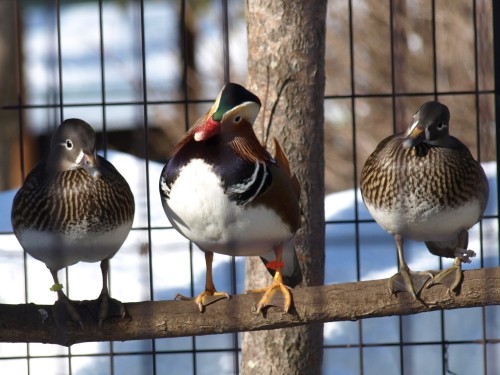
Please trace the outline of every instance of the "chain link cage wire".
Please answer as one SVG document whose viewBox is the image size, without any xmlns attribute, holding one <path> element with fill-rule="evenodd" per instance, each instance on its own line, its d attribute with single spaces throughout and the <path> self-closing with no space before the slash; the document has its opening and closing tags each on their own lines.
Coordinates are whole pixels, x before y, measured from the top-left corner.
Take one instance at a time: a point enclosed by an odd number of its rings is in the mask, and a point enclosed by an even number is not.
<svg viewBox="0 0 500 375">
<path fill-rule="evenodd" d="M 193 296 L 204 287 L 203 253 L 169 227 L 158 200 L 157 178 L 169 151 L 190 125 L 208 108 L 225 81 L 246 82 L 246 42 L 245 1 L 103 0 L 59 1 L 9 0 L 2 18 L 13 74 L 3 85 L 1 108 L 3 130 L 2 157 L 10 167 L 2 176 L 0 231 L 0 303 L 52 303 L 51 278 L 44 265 L 24 254 L 13 235 L 6 212 L 17 187 L 36 161 L 46 155 L 49 136 L 63 118 L 80 117 L 91 123 L 98 133 L 99 152 L 110 159 L 128 179 L 136 195 L 137 214 L 131 234 L 111 263 L 110 287 L 112 296 L 123 301 L 171 299 L 177 292 Z M 392 132 L 404 130 L 420 103 L 435 98 L 450 106 L 452 117 L 452 133 L 462 139 L 487 169 L 492 192 L 484 220 L 472 230 L 471 245 L 479 255 L 469 267 L 499 267 L 498 231 L 496 102 L 500 61 L 500 11 L 493 1 L 390 0 L 374 2 L 355 0 L 329 0 L 327 22 L 325 117 L 326 179 L 326 284 L 388 277 L 395 272 L 397 261 L 392 240 L 365 212 L 358 191 L 360 167 L 379 141 Z M 500 370 L 500 308 L 488 307 L 325 324 L 324 374 L 497 374 Z M 0 374 L 239 374 L 240 334 L 224 334 L 200 337 L 80 344 L 67 348 L 55 345 L 0 343 Z M 78 264 L 60 273 L 70 299 L 94 299 L 99 290 L 99 268 L 94 264 Z M 215 284 L 231 293 L 243 293 L 244 259 L 215 256 Z M 418 269 L 445 267 L 450 264 L 422 251 L 420 243 L 407 243 L 409 266 Z"/>
</svg>

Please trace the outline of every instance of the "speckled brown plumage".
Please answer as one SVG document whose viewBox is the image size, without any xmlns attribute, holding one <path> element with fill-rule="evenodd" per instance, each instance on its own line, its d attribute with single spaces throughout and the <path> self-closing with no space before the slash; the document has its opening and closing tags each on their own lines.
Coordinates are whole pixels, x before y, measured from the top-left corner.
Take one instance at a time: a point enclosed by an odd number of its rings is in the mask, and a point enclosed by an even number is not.
<svg viewBox="0 0 500 375">
<path fill-rule="evenodd" d="M 79 262 L 101 262 L 103 285 L 99 299 L 100 303 L 98 318 L 99 325 L 114 309 L 121 317 L 124 313 L 123 306 L 120 302 L 110 298 L 107 283 L 109 261 L 121 247 L 131 229 L 135 210 L 134 198 L 128 184 L 112 164 L 95 153 L 95 133 L 90 125 L 80 119 L 67 119 L 58 127 L 52 138 L 50 151 L 48 159 L 40 163 L 28 174 L 24 183 L 14 198 L 11 218 L 14 232 L 24 250 L 33 257 L 45 263 L 52 275 L 54 282 L 52 289 L 58 292 L 58 300 L 55 305 L 54 314 L 57 324 L 62 327 L 66 320 L 73 320 L 83 326 L 80 314 L 64 293 L 58 279 L 58 270 Z"/>
<path fill-rule="evenodd" d="M 462 142 L 449 134 L 449 109 L 439 102 L 427 102 L 420 107 L 407 134 L 390 136 L 381 142 L 367 160 L 361 172 L 361 193 L 368 210 L 380 226 L 394 236 L 397 245 L 400 272 L 391 278 L 389 285 L 391 292 L 408 291 L 415 297 L 418 292 L 429 279 L 433 278 L 429 285 L 440 283 L 454 271 L 454 277 L 449 284 L 449 289 L 454 290 L 459 286 L 461 279 L 461 261 L 469 262 L 476 253 L 467 249 L 468 241 L 468 231 L 482 216 L 486 207 L 489 191 L 488 183 L 482 168 Z M 403 239 L 424 241 L 430 252 L 439 256 L 456 258 L 454 266 L 433 276 L 432 272 L 410 272 L 403 255 Z M 418 283 L 418 287 L 414 287 L 411 275 Z"/>
<path fill-rule="evenodd" d="M 361 189 L 365 202 L 386 210 L 401 209 L 419 210 L 421 204 L 414 205 L 426 201 L 431 207 L 439 207 L 443 210 L 459 206 L 472 199 L 477 199 L 482 202 L 482 211 L 485 208 L 488 194 L 488 186 L 483 170 L 463 143 L 452 137 L 454 142 L 454 148 L 421 145 L 427 149 L 423 155 L 418 156 L 418 148 L 402 148 L 405 138 L 402 134 L 389 137 L 382 141 L 367 160 L 361 174 Z"/>
<path fill-rule="evenodd" d="M 134 201 L 130 188 L 125 180 L 108 161 L 98 156 L 101 173 L 100 178 L 94 178 L 82 169 L 64 171 L 52 177 L 48 177 L 45 171 L 45 163 L 41 163 L 28 175 L 24 184 L 15 197 L 12 214 L 12 224 L 16 231 L 21 234 L 28 229 L 43 232 L 56 232 L 62 235 L 69 235 L 76 230 L 89 235 L 105 233 L 133 220 L 134 210 Z"/>
</svg>

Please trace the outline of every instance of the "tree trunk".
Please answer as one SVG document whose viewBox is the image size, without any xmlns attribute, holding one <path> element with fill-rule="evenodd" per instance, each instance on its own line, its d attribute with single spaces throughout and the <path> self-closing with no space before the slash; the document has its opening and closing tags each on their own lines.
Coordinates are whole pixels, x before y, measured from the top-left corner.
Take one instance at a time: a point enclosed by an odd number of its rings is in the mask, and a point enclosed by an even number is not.
<svg viewBox="0 0 500 375">
<path fill-rule="evenodd" d="M 12 163 L 16 161 L 10 157 L 13 151 L 13 146 L 16 142 L 16 125 L 18 122 L 18 112 L 14 109 L 4 109 L 5 106 L 18 104 L 16 95 L 18 71 L 16 67 L 16 30 L 15 3 L 12 1 L 5 1 L 0 3 L 0 85 L 2 89 L 0 93 L 0 149 L 2 152 L 2 158 L 0 158 L 0 191 L 11 188 L 11 173 Z M 19 159 L 18 155 L 12 155 L 15 158 Z M 16 170 L 20 170 L 19 166 Z"/>
<path fill-rule="evenodd" d="M 23 180 L 23 171 L 25 175 L 35 164 L 37 160 L 37 148 L 34 136 L 26 129 L 22 132 L 23 140 L 20 139 L 20 128 L 24 114 L 16 106 L 22 104 L 24 93 L 22 71 L 22 29 L 17 23 L 22 24 L 22 14 L 18 15 L 17 2 L 13 1 L 0 1 L 0 86 L 3 90 L 0 90 L 0 150 L 3 154 L 0 158 L 0 191 L 19 187 Z M 21 149 L 24 153 L 21 159 Z M 0 207 L 0 212 L 4 208 Z"/>
<path fill-rule="evenodd" d="M 248 67 L 249 73 L 248 88 L 259 96 L 262 102 L 262 109 L 254 127 L 262 142 L 269 146 L 274 136 L 278 139 L 289 158 L 291 167 L 301 183 L 301 206 L 303 214 L 302 227 L 296 235 L 296 247 L 304 278 L 303 285 L 322 285 L 324 276 L 324 174 L 323 107 L 325 74 L 324 67 L 326 0 L 306 2 L 301 0 L 285 0 L 247 0 L 248 35 Z M 242 374 L 317 374 L 321 372 L 323 352 L 323 325 L 319 323 L 307 326 L 242 334 Z M 270 282 L 269 276 L 259 259 L 248 259 L 246 289 L 258 288 Z"/>
<path fill-rule="evenodd" d="M 391 32 L 393 39 L 393 50 L 392 63 L 394 68 L 393 85 L 395 93 L 404 93 L 408 91 L 406 82 L 408 78 L 407 68 L 407 64 L 406 60 L 408 55 L 406 23 L 407 15 L 407 8 L 405 0 L 398 0 L 391 3 L 393 15 L 393 22 Z M 394 133 L 405 132 L 408 120 L 405 100 L 399 100 L 395 98 L 394 103 L 397 109 L 394 114 Z"/>
</svg>

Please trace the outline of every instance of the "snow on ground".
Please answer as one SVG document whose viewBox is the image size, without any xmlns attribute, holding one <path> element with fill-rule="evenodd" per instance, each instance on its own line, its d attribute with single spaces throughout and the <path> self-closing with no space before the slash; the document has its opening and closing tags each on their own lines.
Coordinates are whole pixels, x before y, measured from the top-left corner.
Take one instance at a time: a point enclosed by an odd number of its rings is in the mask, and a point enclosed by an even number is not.
<svg viewBox="0 0 500 375">
<path fill-rule="evenodd" d="M 119 300 L 129 302 L 153 299 L 158 300 L 172 300 L 176 293 L 191 295 L 190 276 L 191 261 L 188 241 L 174 230 L 170 228 L 151 230 L 151 263 L 148 252 L 148 231 L 144 229 L 133 229 L 121 249 L 111 261 L 111 295 Z M 24 260 L 22 249 L 13 234 L 1 234 L 0 239 L 0 286 L 0 303 L 15 304 L 29 302 L 40 304 L 53 304 L 57 296 L 49 290 L 53 282 L 50 274 L 44 264 L 30 257 L 26 256 L 27 286 L 27 299 L 25 295 Z M 135 198 L 136 210 L 133 228 L 144 228 L 148 226 L 147 186 L 145 176 L 145 161 L 122 153 L 109 151 L 108 158 L 129 182 Z M 97 298 L 102 288 L 99 263 L 79 263 L 68 268 L 68 281 L 65 280 L 66 271 L 60 271 L 59 276 L 69 297 L 76 300 Z M 150 222 L 152 227 L 170 227 L 169 223 L 163 211 L 158 190 L 159 175 L 163 166 L 158 163 L 149 162 Z M 215 282 L 219 290 L 230 291 L 230 265 L 227 256 L 215 256 L 214 263 Z M 15 191 L 0 192 L 0 232 L 8 232 L 12 230 L 10 219 L 11 206 Z M 197 294 L 204 288 L 205 264 L 203 253 L 193 246 L 192 263 L 194 279 L 194 290 Z M 30 355 L 58 355 L 66 353 L 67 349 L 54 345 L 32 344 L 30 348 Z M 197 347 L 231 347 L 231 335 L 218 335 L 210 339 L 201 338 Z M 26 356 L 25 344 L 0 344 L 0 357 Z M 157 349 L 169 350 L 190 349 L 191 342 L 182 339 L 160 340 Z M 72 353 L 92 353 L 110 350 L 104 343 L 88 343 L 72 346 Z M 94 357 L 82 357 L 73 363 L 73 373 L 77 374 L 91 367 L 95 370 L 100 368 Z M 149 340 L 116 344 L 119 351 L 151 350 Z M 238 292 L 243 292 L 244 259 L 240 258 L 237 262 Z M 221 356 L 223 363 L 210 363 L 207 368 L 216 371 L 222 367 L 232 366 L 231 355 Z M 0 361 L 0 369 L 9 364 L 16 370 L 19 363 L 15 361 Z M 60 359 L 47 360 L 49 367 L 60 368 Z M 170 364 L 170 368 L 183 367 L 180 363 Z M 153 297 L 150 292 L 150 284 L 153 285 Z M 131 365 L 124 364 L 124 369 Z"/>
<path fill-rule="evenodd" d="M 149 234 L 145 227 L 164 228 L 170 226 L 159 201 L 158 180 L 162 165 L 149 162 L 149 187 L 146 183 L 145 161 L 118 152 L 109 152 L 109 159 L 130 183 L 136 199 L 136 213 L 133 230 L 120 251 L 111 261 L 111 296 L 124 301 L 172 299 L 176 293 L 191 294 L 190 274 L 192 266 L 195 294 L 204 288 L 205 267 L 203 254 L 193 246 L 191 263 L 188 241 L 172 229 L 153 229 Z M 324 373 L 357 374 L 360 369 L 358 344 L 361 336 L 364 344 L 441 341 L 443 332 L 447 340 L 482 340 L 482 309 L 444 311 L 444 327 L 440 311 L 402 318 L 390 317 L 353 322 L 325 323 L 325 345 L 353 345 L 344 349 L 325 349 Z M 392 238 L 375 223 L 352 224 L 354 219 L 370 219 L 357 192 L 351 190 L 325 196 L 325 218 L 332 223 L 326 226 L 326 249 L 325 284 L 384 278 L 391 276 L 397 269 L 396 251 Z M 101 96 L 101 81 L 97 5 L 91 3 L 64 6 L 61 11 L 62 72 L 64 85 L 64 103 L 93 101 Z M 134 5 L 122 7 L 112 2 L 103 5 L 105 55 L 106 97 L 108 101 L 136 100 L 137 72 L 141 72 L 138 33 L 138 13 Z M 15 236 L 11 234 L 10 210 L 15 191 L 0 192 L 0 234 L 0 252 L 0 303 L 26 303 L 53 304 L 56 295 L 48 290 L 53 280 L 44 265 L 28 256 L 24 258 L 22 250 Z M 169 96 L 178 82 L 178 57 L 175 44 L 176 22 L 169 22 L 178 15 L 174 4 L 157 1 L 145 4 L 145 27 L 148 98 L 157 100 L 176 99 Z M 44 103 L 57 92 L 57 66 L 53 62 L 56 35 L 54 13 L 35 7 L 28 7 L 25 14 L 26 87 L 32 104 Z M 220 79 L 212 74 L 222 65 L 221 46 L 212 41 L 220 39 L 219 17 L 211 17 L 201 26 L 201 48 L 196 58 L 202 61 L 204 93 L 209 97 L 216 95 Z M 63 270 L 59 277 L 72 299 L 94 299 L 101 292 L 99 265 L 80 263 L 69 268 L 67 281 Z M 484 219 L 482 229 L 483 249 L 480 245 L 478 225 L 471 230 L 470 247 L 479 254 L 465 269 L 498 266 L 498 219 Z M 404 346 L 405 374 L 441 373 L 443 356 L 440 344 Z M 72 346 L 71 353 L 83 356 L 71 358 L 72 374 L 108 374 L 109 357 L 88 357 L 84 354 L 109 353 L 108 343 L 86 343 Z M 67 358 L 43 358 L 52 355 L 68 354 L 68 349 L 55 345 L 29 344 L 29 355 L 42 357 L 30 359 L 30 374 L 46 373 L 65 374 L 68 368 Z M 399 346 L 364 347 L 365 374 L 398 374 L 401 362 Z M 482 346 L 461 344 L 449 346 L 450 370 L 459 373 L 481 373 L 483 359 Z M 0 358 L 15 357 L 19 359 L 0 360 L 0 373 L 26 374 L 27 344 L 0 343 Z M 197 354 L 197 374 L 232 373 L 232 353 L 217 352 Z M 232 72 L 243 76 L 246 58 L 245 28 L 234 26 L 230 34 L 231 60 Z M 414 270 L 437 269 L 440 261 L 418 243 L 407 242 L 405 248 L 409 266 Z M 157 355 L 157 373 L 192 373 L 192 354 Z M 113 356 L 114 373 L 152 373 L 151 356 Z M 130 126 L 136 110 L 129 106 L 107 106 L 108 125 Z M 214 273 L 217 289 L 230 291 L 229 257 L 215 255 Z M 195 338 L 196 349 L 223 349 L 232 347 L 232 335 L 213 335 Z M 484 323 L 488 338 L 497 338 L 500 331 L 500 306 L 485 308 Z M 90 107 L 65 107 L 65 117 L 82 117 L 91 123 L 101 124 L 101 110 Z M 155 340 L 155 350 L 193 350 L 192 338 Z M 488 163 L 484 167 L 490 179 L 491 195 L 486 215 L 497 215 L 496 164 Z M 112 344 L 114 353 L 152 351 L 151 340 Z M 47 114 L 45 109 L 32 109 L 27 114 L 35 132 L 45 131 Z M 491 374 L 500 357 L 500 345 L 490 345 L 486 351 Z M 237 293 L 243 292 L 244 258 L 237 258 Z M 150 197 L 148 218 L 147 188 Z M 229 10 L 238 12 L 240 8 L 231 6 Z M 203 59 L 208 54 L 216 58 Z M 444 260 L 444 267 L 452 260 Z"/>
<path fill-rule="evenodd" d="M 107 157 L 130 183 L 136 202 L 136 213 L 134 227 L 122 248 L 111 261 L 111 296 L 123 301 L 132 301 L 172 299 L 176 293 L 191 294 L 189 242 L 171 228 L 162 208 L 158 191 L 158 180 L 163 165 L 149 161 L 149 186 L 146 184 L 145 161 L 126 154 L 110 151 Z M 325 199 L 326 229 L 326 250 L 325 283 L 338 283 L 358 280 L 356 258 L 359 257 L 359 276 L 361 280 L 385 278 L 395 273 L 397 268 L 395 247 L 392 238 L 375 223 L 360 223 L 358 227 L 359 241 L 356 251 L 356 226 L 348 220 L 355 219 L 355 198 L 353 190 L 328 195 Z M 0 303 L 24 303 L 53 304 L 56 295 L 48 290 L 53 281 L 44 264 L 27 256 L 26 261 L 27 299 L 25 295 L 24 260 L 22 249 L 13 234 L 2 234 L 0 240 Z M 66 271 L 60 271 L 60 278 L 72 299 L 95 299 L 100 291 L 100 269 L 97 263 L 80 263 L 68 269 L 68 282 L 64 282 Z M 482 318 L 480 309 L 445 311 L 447 340 L 481 338 L 478 323 Z M 486 266 L 498 266 L 497 219 L 484 219 L 483 224 L 483 249 L 479 248 L 479 225 L 472 229 L 469 247 L 478 251 L 478 256 L 466 269 L 479 267 L 481 256 Z M 422 341 L 440 340 L 440 313 L 431 313 L 403 318 L 404 336 L 405 341 Z M 399 342 L 399 321 L 396 317 L 363 320 L 363 339 L 365 343 Z M 359 324 L 355 322 L 338 322 L 325 324 L 325 344 L 358 343 Z M 406 242 L 406 254 L 410 269 L 421 270 L 439 268 L 439 259 L 422 248 L 422 243 Z M 218 289 L 230 291 L 229 257 L 216 255 L 214 259 L 214 272 Z M 14 191 L 0 192 L 0 232 L 11 232 L 10 212 Z M 194 246 L 192 254 L 193 258 L 194 292 L 198 293 L 204 287 L 205 267 L 203 253 Z M 435 361 L 430 360 L 423 365 L 415 360 L 414 370 L 428 370 L 443 358 L 435 348 L 426 353 L 423 347 L 410 347 L 408 356 L 434 353 Z M 484 166 L 490 180 L 492 194 L 486 215 L 496 214 L 496 165 L 490 162 Z M 216 335 L 198 339 L 199 343 L 210 348 L 231 346 L 230 335 Z M 334 368 L 350 368 L 359 354 L 354 353 L 339 358 L 327 356 L 325 365 Z M 66 349 L 54 345 L 30 344 L 30 353 L 48 355 L 65 353 Z M 72 353 L 91 353 L 109 350 L 104 343 L 88 343 L 73 346 Z M 72 365 L 74 373 L 99 368 L 94 357 L 82 357 Z M 488 332 L 500 332 L 500 309 L 492 308 L 486 316 Z M 380 355 L 373 355 L 383 367 L 392 362 L 397 368 L 400 352 L 387 349 Z M 0 344 L 0 357 L 23 355 L 25 348 L 11 344 Z M 116 344 L 124 350 L 149 350 L 150 343 L 148 340 Z M 237 292 L 244 292 L 244 258 L 237 258 Z M 159 347 L 177 349 L 180 343 L 189 347 L 190 343 L 180 339 L 160 341 Z M 148 203 L 146 199 L 149 187 L 150 224 L 154 228 L 151 232 L 151 255 L 148 251 Z M 357 192 L 358 218 L 370 219 Z M 465 361 L 457 363 L 461 366 L 472 366 Z M 230 357 L 223 360 L 231 367 Z M 54 366 L 58 367 L 59 359 L 54 359 Z M 445 260 L 444 265 L 449 265 L 452 261 Z M 150 284 L 154 292 L 151 297 Z"/>
</svg>

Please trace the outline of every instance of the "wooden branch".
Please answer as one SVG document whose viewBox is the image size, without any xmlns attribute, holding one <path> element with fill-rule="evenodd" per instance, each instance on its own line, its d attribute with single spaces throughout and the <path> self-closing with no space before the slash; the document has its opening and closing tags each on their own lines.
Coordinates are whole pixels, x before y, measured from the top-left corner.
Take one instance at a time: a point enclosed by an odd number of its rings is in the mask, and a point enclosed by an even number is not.
<svg viewBox="0 0 500 375">
<path fill-rule="evenodd" d="M 0 342 L 32 342 L 53 343 L 68 346 L 75 343 L 95 341 L 118 341 L 172 337 L 274 329 L 324 322 L 361 319 L 375 317 L 413 314 L 441 309 L 452 309 L 500 304 L 500 268 L 486 268 L 475 270 L 465 271 L 461 291 L 458 296 L 451 296 L 441 284 L 422 291 L 421 297 L 425 304 L 412 300 L 407 293 L 401 293 L 397 296 L 391 296 L 388 291 L 387 280 L 378 280 L 303 288 L 293 291 L 295 309 L 288 314 L 283 313 L 280 307 L 282 302 L 281 297 L 275 296 L 275 306 L 269 307 L 264 314 L 257 315 L 252 311 L 260 293 L 233 296 L 230 300 L 219 300 L 207 307 L 205 313 L 200 313 L 192 301 L 170 301 L 126 303 L 127 315 L 123 318 L 110 318 L 99 328 L 84 302 L 80 308 L 84 321 L 84 330 L 76 324 L 69 322 L 64 330 L 58 329 L 52 317 L 52 306 L 31 304 L 13 305 L 0 305 Z"/>
</svg>

